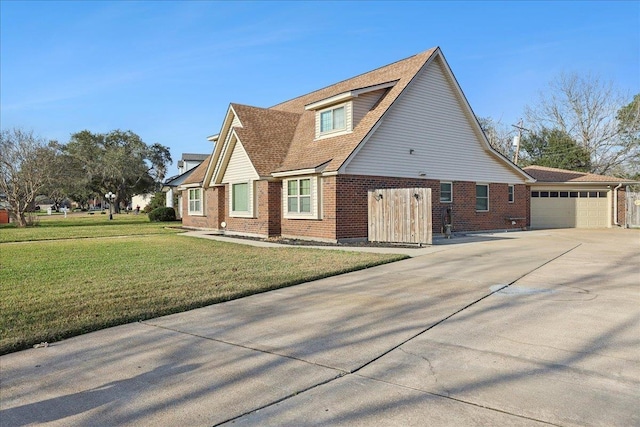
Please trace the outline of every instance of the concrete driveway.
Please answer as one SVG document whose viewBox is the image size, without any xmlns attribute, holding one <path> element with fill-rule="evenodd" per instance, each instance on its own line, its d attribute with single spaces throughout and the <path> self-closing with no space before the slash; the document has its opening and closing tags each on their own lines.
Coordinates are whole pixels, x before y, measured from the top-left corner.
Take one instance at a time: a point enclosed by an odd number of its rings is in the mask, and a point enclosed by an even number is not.
<svg viewBox="0 0 640 427">
<path fill-rule="evenodd" d="M 61 425 L 275 425 L 300 426 L 323 425 L 640 425 L 640 231 L 618 230 L 562 230 L 496 234 L 467 239 L 465 243 L 436 246 L 411 259 L 157 319 L 96 332 L 40 348 L 0 357 L 0 426 Z"/>
</svg>

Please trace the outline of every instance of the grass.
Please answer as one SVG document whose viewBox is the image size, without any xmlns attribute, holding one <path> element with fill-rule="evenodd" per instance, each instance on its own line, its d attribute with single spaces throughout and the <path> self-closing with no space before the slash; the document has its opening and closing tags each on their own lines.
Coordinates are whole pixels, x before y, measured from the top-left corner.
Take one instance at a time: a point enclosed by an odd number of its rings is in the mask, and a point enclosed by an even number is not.
<svg viewBox="0 0 640 427">
<path fill-rule="evenodd" d="M 169 234 L 179 232 L 174 228 L 168 228 L 168 226 L 179 225 L 179 223 L 165 223 L 149 222 L 147 215 L 119 214 L 113 216 L 113 220 L 109 220 L 107 215 L 70 214 L 66 219 L 60 215 L 44 216 L 38 217 L 37 226 L 22 228 L 17 228 L 12 224 L 0 225 L 0 243 L 30 241 L 89 238 L 123 235 Z"/>
<path fill-rule="evenodd" d="M 180 236 L 165 229 L 166 224 L 151 224 L 135 218 L 127 221 L 121 217 L 102 226 L 96 218 L 42 221 L 39 226 L 26 230 L 4 227 L 0 229 L 1 241 L 14 243 L 0 243 L 0 355 L 26 348 L 42 341 L 50 342 L 120 324 L 138 321 L 208 305 L 274 289 L 402 259 L 401 255 L 376 254 L 291 247 L 277 248 L 262 248 Z"/>
</svg>

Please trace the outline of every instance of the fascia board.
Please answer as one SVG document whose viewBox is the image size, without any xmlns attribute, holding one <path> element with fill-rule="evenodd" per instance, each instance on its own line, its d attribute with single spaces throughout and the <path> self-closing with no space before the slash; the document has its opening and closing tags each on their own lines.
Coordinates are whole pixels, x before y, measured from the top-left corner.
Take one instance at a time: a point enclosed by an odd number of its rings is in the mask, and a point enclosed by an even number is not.
<svg viewBox="0 0 640 427">
<path fill-rule="evenodd" d="M 270 175 L 276 178 L 292 176 L 317 174 L 322 173 L 330 161 L 325 162 L 319 165 L 314 168 L 309 168 L 293 170 L 287 171 L 275 172 Z"/>
<path fill-rule="evenodd" d="M 320 100 L 305 106 L 305 110 L 316 110 L 356 98 L 361 95 L 377 90 L 388 88 L 394 86 L 398 80 L 392 81 L 370 86 L 349 91 L 338 94 L 331 97 Z"/>
<path fill-rule="evenodd" d="M 217 136 L 217 141 L 223 141 L 222 145 L 218 142 L 215 145 L 214 152 L 205 176 L 205 181 L 212 185 L 218 184 L 214 180 L 218 175 L 221 165 L 220 161 L 221 161 L 223 151 L 230 141 L 229 134 L 233 120 L 237 115 L 237 114 L 230 103 L 221 131 Z"/>
<path fill-rule="evenodd" d="M 462 102 L 463 106 L 467 115 L 470 119 L 471 124 L 484 146 L 485 151 L 489 152 L 496 157 L 503 163 L 518 174 L 524 177 L 526 183 L 532 183 L 536 181 L 535 179 L 492 147 L 483 131 L 473 110 L 448 63 L 439 48 L 436 53 L 441 60 L 446 74 L 452 83 L 456 94 Z"/>
<path fill-rule="evenodd" d="M 290 176 L 305 175 L 315 174 L 319 173 L 316 168 L 309 168 L 307 169 L 302 169 L 282 172 L 278 172 L 272 173 L 272 176 L 276 178 L 286 177 Z"/>
</svg>

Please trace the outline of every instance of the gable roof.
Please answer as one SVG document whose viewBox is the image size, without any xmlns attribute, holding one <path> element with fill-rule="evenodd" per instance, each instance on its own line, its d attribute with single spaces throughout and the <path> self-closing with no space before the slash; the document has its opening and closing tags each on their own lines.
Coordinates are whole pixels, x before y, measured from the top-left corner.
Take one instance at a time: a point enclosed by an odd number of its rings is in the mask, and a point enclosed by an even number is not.
<svg viewBox="0 0 640 427">
<path fill-rule="evenodd" d="M 234 147 L 229 141 L 235 135 L 244 147 L 251 162 L 259 176 L 279 176 L 296 171 L 311 171 L 327 173 L 336 173 L 340 171 L 374 131 L 385 114 L 422 70 L 436 58 L 440 58 L 448 71 L 448 66 L 439 48 L 435 47 L 421 53 L 267 108 L 260 108 L 231 103 L 220 131 L 205 180 L 212 183 L 218 183 Z M 380 99 L 354 126 L 351 132 L 316 140 L 315 109 L 359 96 L 374 90 L 384 91 Z M 490 146 L 476 121 L 477 133 L 485 150 L 489 152 L 528 181 L 534 181 L 524 171 L 507 160 Z M 464 108 L 466 107 L 470 116 L 475 117 L 449 69 L 450 76 L 454 83 Z"/>
<path fill-rule="evenodd" d="M 533 165 L 523 168 L 523 170 L 536 179 L 538 183 L 629 183 L 634 182 L 629 180 L 615 177 L 600 175 L 589 173 L 573 171 L 563 169 L 540 166 Z"/>
<path fill-rule="evenodd" d="M 197 167 L 190 170 L 191 174 L 183 181 L 181 185 L 186 186 L 196 186 L 196 184 L 202 184 L 212 155 L 210 155 L 201 163 Z"/>
<path fill-rule="evenodd" d="M 289 152 L 276 172 L 300 169 L 314 168 L 326 163 L 325 172 L 337 171 L 359 144 L 367 135 L 415 76 L 439 49 L 434 47 L 424 52 L 349 79 L 271 107 L 273 109 L 292 112 L 303 112 L 296 130 Z M 351 133 L 322 140 L 321 144 L 314 142 L 315 134 L 315 111 L 305 111 L 305 106 L 340 94 L 394 81 L 396 82 L 380 100 L 376 106 L 365 115 Z"/>
<path fill-rule="evenodd" d="M 301 114 L 236 104 L 231 105 L 243 127 L 235 127 L 234 129 L 253 165 L 260 176 L 268 176 L 282 163 L 292 142 Z"/>
</svg>

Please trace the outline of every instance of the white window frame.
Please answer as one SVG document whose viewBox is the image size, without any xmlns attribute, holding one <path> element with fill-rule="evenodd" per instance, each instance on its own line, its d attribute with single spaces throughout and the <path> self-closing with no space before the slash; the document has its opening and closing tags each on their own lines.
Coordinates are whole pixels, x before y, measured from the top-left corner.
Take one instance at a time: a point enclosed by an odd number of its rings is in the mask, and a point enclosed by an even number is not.
<svg viewBox="0 0 640 427">
<path fill-rule="evenodd" d="M 312 215 L 312 180 L 309 176 L 308 178 L 299 178 L 287 180 L 287 213 L 295 215 Z M 308 194 L 302 194 L 302 181 L 308 181 Z M 308 199 L 308 203 L 309 211 L 302 211 L 301 208 L 303 204 L 302 199 Z M 295 195 L 289 192 L 289 188 L 292 183 L 296 183 Z M 290 207 L 292 201 L 295 201 L 296 210 L 291 210 Z"/>
<path fill-rule="evenodd" d="M 318 139 L 322 139 L 347 134 L 352 131 L 352 122 L 353 106 L 351 101 L 335 105 L 316 111 L 315 138 Z M 322 131 L 322 117 L 323 113 L 333 112 L 339 109 L 344 109 L 344 126 L 337 128 L 333 128 L 328 130 Z"/>
<path fill-rule="evenodd" d="M 203 188 L 188 188 L 188 215 L 203 215 Z M 198 194 L 197 198 L 193 195 Z"/>
<path fill-rule="evenodd" d="M 513 185 L 508 185 L 508 203 L 514 203 L 515 201 L 515 186 Z"/>
<path fill-rule="evenodd" d="M 490 202 L 489 193 L 490 189 L 489 188 L 489 184 L 481 183 L 476 183 L 476 212 L 488 212 L 490 209 Z M 478 209 L 478 187 L 481 186 L 486 187 L 487 191 L 486 192 L 486 197 L 483 197 L 483 199 L 486 198 L 486 209 Z"/>
<path fill-rule="evenodd" d="M 245 181 L 229 182 L 229 215 L 232 217 L 236 217 L 253 218 L 254 199 L 254 187 L 253 189 L 254 182 L 250 180 L 249 181 Z M 247 210 L 234 210 L 234 185 L 247 185 Z"/>
<path fill-rule="evenodd" d="M 320 133 L 324 134 L 342 131 L 346 130 L 347 126 L 347 112 L 345 104 L 336 106 L 319 111 L 320 123 Z M 322 130 L 323 120 L 323 115 L 331 113 L 331 129 Z M 335 122 L 335 114 L 337 110 L 342 110 L 342 127 L 336 127 Z"/>
<path fill-rule="evenodd" d="M 291 177 L 283 180 L 282 195 L 282 210 L 286 219 L 320 219 L 321 191 L 321 178 L 315 175 L 313 176 L 301 176 Z M 307 197 L 307 195 L 300 195 L 300 182 L 305 180 L 309 180 L 310 188 L 309 193 L 310 212 L 300 212 L 300 197 Z M 297 183 L 297 195 L 288 196 L 289 182 L 296 181 Z M 297 201 L 297 211 L 291 212 L 289 210 L 289 197 L 295 197 Z"/>
<path fill-rule="evenodd" d="M 453 201 L 453 182 L 441 181 L 440 184 L 440 202 L 443 203 L 452 203 Z M 449 186 L 449 199 L 447 200 L 443 199 L 442 192 L 442 185 L 444 184 L 448 184 Z"/>
</svg>

